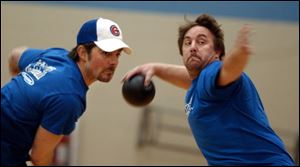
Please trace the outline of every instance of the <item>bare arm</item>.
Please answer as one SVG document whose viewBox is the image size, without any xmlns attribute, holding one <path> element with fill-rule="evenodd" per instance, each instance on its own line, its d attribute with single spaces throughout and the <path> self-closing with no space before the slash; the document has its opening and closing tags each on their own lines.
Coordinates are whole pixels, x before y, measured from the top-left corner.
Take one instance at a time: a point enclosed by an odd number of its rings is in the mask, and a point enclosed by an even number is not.
<svg viewBox="0 0 300 167">
<path fill-rule="evenodd" d="M 20 71 L 19 66 L 18 68 L 18 63 L 20 58 L 22 54 L 27 48 L 28 47 L 19 47 L 14 49 L 13 49 L 9 56 L 8 62 L 10 75 L 12 76 L 16 76 Z"/>
<path fill-rule="evenodd" d="M 185 67 L 180 65 L 176 65 L 160 63 L 149 63 L 138 66 L 129 72 L 124 76 L 124 77 L 122 81 L 126 80 L 132 76 L 139 73 L 145 75 L 145 85 L 149 84 L 151 79 L 154 75 L 167 82 L 174 85 L 184 89 L 188 89 L 192 82 L 192 81 Z"/>
<path fill-rule="evenodd" d="M 241 75 L 248 61 L 249 56 L 251 53 L 249 45 L 248 37 L 250 32 L 250 28 L 248 26 L 244 26 L 239 32 L 236 42 L 234 47 L 229 54 L 225 56 L 223 61 L 223 65 L 221 68 L 220 74 L 218 80 L 218 85 L 221 86 L 225 86 L 233 82 L 238 79 Z"/>
<path fill-rule="evenodd" d="M 31 161 L 33 165 L 51 165 L 53 158 L 54 151 L 56 147 L 59 143 L 63 137 L 63 135 L 56 135 L 43 128 L 44 127 L 40 126 L 37 131 L 37 133 L 35 137 L 31 152 Z"/>
</svg>

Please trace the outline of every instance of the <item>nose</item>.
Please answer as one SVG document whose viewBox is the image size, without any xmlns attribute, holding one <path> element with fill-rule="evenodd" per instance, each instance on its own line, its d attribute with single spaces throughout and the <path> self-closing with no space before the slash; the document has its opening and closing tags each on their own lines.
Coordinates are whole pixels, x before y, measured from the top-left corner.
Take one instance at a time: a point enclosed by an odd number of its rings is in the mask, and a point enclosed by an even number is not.
<svg viewBox="0 0 300 167">
<path fill-rule="evenodd" d="M 110 62 L 108 62 L 112 65 L 117 65 L 118 63 L 118 59 L 119 57 L 117 52 L 113 52 L 110 57 Z"/>
<path fill-rule="evenodd" d="M 192 53 L 196 53 L 196 49 L 197 51 L 195 41 L 192 41 L 191 45 L 190 46 L 190 52 Z"/>
</svg>

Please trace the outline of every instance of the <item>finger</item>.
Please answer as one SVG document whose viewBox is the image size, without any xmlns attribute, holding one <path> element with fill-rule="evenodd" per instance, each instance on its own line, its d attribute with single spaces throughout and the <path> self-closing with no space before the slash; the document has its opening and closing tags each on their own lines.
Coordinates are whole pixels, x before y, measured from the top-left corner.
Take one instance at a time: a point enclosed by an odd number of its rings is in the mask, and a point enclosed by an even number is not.
<svg viewBox="0 0 300 167">
<path fill-rule="evenodd" d="M 128 73 L 127 73 L 122 77 L 121 82 L 122 84 L 126 79 L 126 77 Z"/>
<path fill-rule="evenodd" d="M 150 84 L 152 76 L 152 74 L 151 73 L 147 73 L 145 76 L 144 85 L 146 87 Z"/>
<path fill-rule="evenodd" d="M 126 81 L 127 80 L 133 76 L 134 75 L 138 74 L 138 70 L 137 69 L 133 69 L 135 70 L 130 71 L 126 74 L 125 75 L 122 80 L 122 82 Z"/>
<path fill-rule="evenodd" d="M 246 35 L 244 36 L 248 38 L 250 36 L 252 29 L 252 27 L 250 25 L 246 24 L 243 29 L 243 33 Z"/>
<path fill-rule="evenodd" d="M 131 72 L 132 73 L 131 71 L 130 71 L 126 73 L 123 77 L 121 81 L 122 82 L 124 82 L 130 78 L 129 76 Z"/>
<path fill-rule="evenodd" d="M 249 40 L 251 31 L 251 27 L 250 26 L 246 24 L 246 25 L 243 26 L 239 31 L 237 38 L 237 46 L 241 46 L 244 47 L 242 46 L 247 45 L 249 44 Z"/>
</svg>

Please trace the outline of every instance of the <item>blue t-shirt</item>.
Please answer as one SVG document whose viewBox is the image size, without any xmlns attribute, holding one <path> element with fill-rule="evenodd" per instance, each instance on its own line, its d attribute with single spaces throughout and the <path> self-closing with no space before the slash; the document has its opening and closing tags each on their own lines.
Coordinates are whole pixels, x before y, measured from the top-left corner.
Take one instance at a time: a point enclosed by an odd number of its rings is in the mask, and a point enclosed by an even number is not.
<svg viewBox="0 0 300 167">
<path fill-rule="evenodd" d="M 222 65 L 222 61 L 215 61 L 207 66 L 193 82 L 186 95 L 186 112 L 188 121 L 197 144 L 207 161 L 209 165 L 295 165 L 292 159 L 285 149 L 282 141 L 270 127 L 264 108 L 257 91 L 254 85 L 244 72 L 240 78 L 229 85 L 225 87 L 218 87 L 216 83 L 217 77 Z"/>
<path fill-rule="evenodd" d="M 78 118 L 84 113 L 86 106 L 86 95 L 88 88 L 84 81 L 81 73 L 76 63 L 67 56 L 69 52 L 67 50 L 59 48 L 51 48 L 46 50 L 32 49 L 28 49 L 22 54 L 18 65 L 21 72 L 1 89 L 1 165 L 15 165 L 24 162 L 28 157 L 28 153 L 32 146 L 37 129 L 40 125 L 49 131 L 57 135 L 61 134 L 66 135 L 70 134 L 74 129 Z"/>
</svg>

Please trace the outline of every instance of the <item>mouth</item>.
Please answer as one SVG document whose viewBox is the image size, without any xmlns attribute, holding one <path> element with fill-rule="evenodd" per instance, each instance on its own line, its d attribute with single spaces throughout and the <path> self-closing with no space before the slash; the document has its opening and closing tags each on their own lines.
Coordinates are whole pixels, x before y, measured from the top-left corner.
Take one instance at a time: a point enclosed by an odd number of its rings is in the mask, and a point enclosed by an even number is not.
<svg viewBox="0 0 300 167">
<path fill-rule="evenodd" d="M 98 79 L 99 81 L 104 82 L 109 82 L 112 78 L 114 74 L 115 70 L 115 68 L 110 68 L 106 69 L 107 70 L 101 72 L 101 74 L 99 74 Z"/>
<path fill-rule="evenodd" d="M 104 72 L 106 73 L 106 74 L 111 76 L 112 75 L 114 74 L 114 70 L 108 70 Z"/>
<path fill-rule="evenodd" d="M 107 71 L 114 72 L 116 68 L 111 66 L 112 67 L 109 67 L 105 70 Z"/>
<path fill-rule="evenodd" d="M 202 62 L 201 58 L 199 58 L 201 57 L 195 54 L 192 55 L 191 54 L 187 61 L 191 63 L 194 62 L 195 62 L 198 63 L 196 62 L 201 63 Z"/>
<path fill-rule="evenodd" d="M 199 55 L 197 54 L 191 54 L 186 61 L 186 66 L 189 71 L 199 71 L 201 69 L 203 62 L 203 61 Z"/>
</svg>

